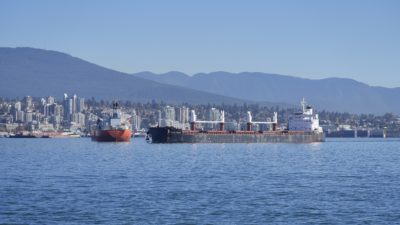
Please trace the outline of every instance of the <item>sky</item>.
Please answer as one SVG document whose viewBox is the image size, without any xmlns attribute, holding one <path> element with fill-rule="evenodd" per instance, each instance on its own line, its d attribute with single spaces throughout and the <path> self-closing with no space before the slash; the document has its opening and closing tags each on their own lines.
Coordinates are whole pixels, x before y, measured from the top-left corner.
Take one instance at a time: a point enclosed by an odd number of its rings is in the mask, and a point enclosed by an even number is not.
<svg viewBox="0 0 400 225">
<path fill-rule="evenodd" d="M 321 79 L 331 77 L 341 77 L 354 79 L 373 86 L 400 87 L 400 1 L 394 0 L 262 0 L 258 1 L 254 0 L 159 0 L 126 1 L 120 0 L 37 0 L 33 1 L 19 0 L 0 0 L 0 47 L 30 47 L 60 51 L 115 70 L 131 73 L 146 71 L 161 73 L 172 71 L 180 71 L 191 75 L 202 72 L 224 71 L 233 72 L 263 72 L 290 75 L 312 79 Z"/>
</svg>

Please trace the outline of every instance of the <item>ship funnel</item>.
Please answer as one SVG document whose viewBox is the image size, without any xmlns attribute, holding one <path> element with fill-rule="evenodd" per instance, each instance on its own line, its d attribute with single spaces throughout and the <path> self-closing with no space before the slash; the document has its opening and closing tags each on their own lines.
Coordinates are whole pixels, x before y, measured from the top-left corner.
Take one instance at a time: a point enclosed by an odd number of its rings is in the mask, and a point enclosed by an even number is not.
<svg viewBox="0 0 400 225">
<path fill-rule="evenodd" d="M 196 110 L 191 110 L 190 112 L 190 116 L 189 120 L 191 120 L 188 122 L 196 122 L 197 118 L 195 111 Z"/>
</svg>

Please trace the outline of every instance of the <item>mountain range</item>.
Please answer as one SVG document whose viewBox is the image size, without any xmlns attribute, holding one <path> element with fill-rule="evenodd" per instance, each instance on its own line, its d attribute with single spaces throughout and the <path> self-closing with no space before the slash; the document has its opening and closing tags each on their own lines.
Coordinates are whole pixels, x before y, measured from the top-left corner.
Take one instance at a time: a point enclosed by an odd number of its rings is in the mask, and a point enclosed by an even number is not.
<svg viewBox="0 0 400 225">
<path fill-rule="evenodd" d="M 232 73 L 225 72 L 199 73 L 191 76 L 176 71 L 160 74 L 145 72 L 130 74 L 115 71 L 60 52 L 30 48 L 0 48 L 0 96 L 14 98 L 28 95 L 37 96 L 60 96 L 64 93 L 76 94 L 84 97 L 108 100 L 118 99 L 144 102 L 154 100 L 170 103 L 178 103 L 187 102 L 197 104 L 216 103 L 237 104 L 248 103 L 257 103 L 271 105 L 275 103 L 297 105 L 303 97 L 319 110 L 325 110 L 342 112 L 382 114 L 388 112 L 400 113 L 400 105 L 398 100 L 400 96 L 400 88 L 388 88 L 371 86 L 351 79 L 337 78 L 330 78 L 317 80 L 307 79 L 291 76 L 254 72 Z"/>
<path fill-rule="evenodd" d="M 0 48 L 0 96 L 13 98 L 27 96 L 63 96 L 63 93 L 75 94 L 89 98 L 93 96 L 97 99 L 110 100 L 116 99 L 121 100 L 128 100 L 140 102 L 145 102 L 153 100 L 175 103 L 187 102 L 194 103 L 224 103 L 229 104 L 247 102 L 244 100 L 220 95 L 192 89 L 161 83 L 105 68 L 61 52 L 52 51 L 30 48 Z"/>
<path fill-rule="evenodd" d="M 298 105 L 302 97 L 318 109 L 325 109 L 331 111 L 359 113 L 371 113 L 400 112 L 400 88 L 392 88 L 374 87 L 351 79 L 339 78 L 331 78 L 316 80 L 307 79 L 291 76 L 254 72 L 232 73 L 225 72 L 199 73 L 191 76 L 178 72 L 173 71 L 163 74 L 156 74 L 149 72 L 134 73 L 135 76 L 153 80 L 158 82 L 191 88 L 217 94 L 260 102 L 264 101 L 273 102 L 281 102 Z"/>
</svg>

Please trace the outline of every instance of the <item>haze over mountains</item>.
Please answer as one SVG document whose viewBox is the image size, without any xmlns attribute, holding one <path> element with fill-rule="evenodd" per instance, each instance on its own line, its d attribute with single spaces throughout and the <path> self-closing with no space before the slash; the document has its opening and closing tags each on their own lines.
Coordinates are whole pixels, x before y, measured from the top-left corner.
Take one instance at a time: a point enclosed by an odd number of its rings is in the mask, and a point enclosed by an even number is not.
<svg viewBox="0 0 400 225">
<path fill-rule="evenodd" d="M 224 72 L 202 73 L 191 76 L 178 72 L 171 72 L 159 75 L 148 72 L 142 72 L 131 75 L 102 67 L 60 52 L 29 48 L 0 48 L 0 97 L 45 96 L 49 95 L 60 96 L 65 92 L 91 98 L 93 96 L 97 99 L 114 99 L 140 101 L 162 100 L 171 103 L 189 102 L 194 104 L 201 103 L 223 103 L 231 104 L 235 103 L 274 102 L 298 105 L 301 98 L 304 97 L 319 110 L 325 109 L 331 111 L 363 113 L 380 113 L 391 112 L 400 113 L 400 88 L 393 88 L 373 87 L 351 79 L 331 78 L 319 80 L 313 80 L 273 74 L 250 72 L 236 74 Z"/>
<path fill-rule="evenodd" d="M 29 48 L 0 48 L 0 97 L 22 97 L 27 95 L 36 96 L 43 96 L 52 95 L 60 98 L 64 93 L 75 94 L 89 98 L 93 96 L 97 99 L 110 100 L 117 99 L 144 102 L 155 100 L 173 103 L 187 102 L 194 103 L 219 103 L 223 102 L 228 104 L 246 102 L 243 100 L 232 98 L 181 87 L 159 83 L 109 69 L 99 66 L 69 55 L 60 52 Z"/>
<path fill-rule="evenodd" d="M 236 97 L 256 101 L 283 102 L 297 105 L 302 97 L 305 97 L 307 101 L 313 105 L 318 109 L 325 109 L 331 111 L 363 113 L 371 113 L 400 112 L 400 106 L 399 102 L 400 94 L 400 88 L 393 88 L 373 87 L 351 79 L 335 78 L 331 78 L 316 80 L 306 79 L 290 76 L 253 72 L 245 72 L 236 74 L 224 72 L 201 73 L 191 76 L 178 72 L 171 72 L 159 75 L 148 72 L 143 72 L 134 74 L 136 76 L 168 84 L 188 87 L 200 90 L 232 97 Z"/>
</svg>

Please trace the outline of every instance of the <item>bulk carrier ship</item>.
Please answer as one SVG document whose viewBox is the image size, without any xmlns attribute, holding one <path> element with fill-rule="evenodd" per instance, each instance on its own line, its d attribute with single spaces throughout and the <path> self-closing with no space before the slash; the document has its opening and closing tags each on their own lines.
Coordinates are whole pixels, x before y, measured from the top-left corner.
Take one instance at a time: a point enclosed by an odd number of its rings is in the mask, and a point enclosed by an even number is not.
<svg viewBox="0 0 400 225">
<path fill-rule="evenodd" d="M 119 110 L 118 103 L 114 101 L 112 112 L 112 117 L 107 120 L 98 119 L 96 125 L 93 129 L 91 135 L 92 140 L 102 142 L 130 142 L 131 140 L 132 132 L 131 127 L 129 121 L 122 120 L 121 115 L 121 111 Z"/>
<path fill-rule="evenodd" d="M 219 121 L 198 121 L 194 110 L 190 110 L 190 130 L 185 130 L 173 127 L 151 127 L 148 131 L 148 136 L 151 143 L 300 143 L 325 142 L 325 136 L 322 129 L 319 125 L 319 121 L 318 114 L 314 114 L 313 108 L 305 103 L 304 98 L 301 104 L 302 104 L 302 111 L 295 113 L 289 117 L 287 129 L 281 130 L 277 130 L 277 114 L 275 111 L 272 122 L 257 122 L 252 120 L 251 112 L 247 112 L 246 125 L 246 130 L 225 130 L 224 127 L 225 122 L 224 111 L 221 111 L 221 117 Z M 197 124 L 205 124 L 208 123 L 215 123 L 219 125 L 219 129 L 217 130 L 205 131 L 196 129 Z M 252 128 L 256 124 L 266 124 L 270 125 L 271 129 L 270 131 L 253 131 Z"/>
</svg>

